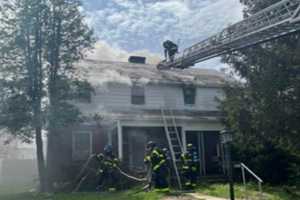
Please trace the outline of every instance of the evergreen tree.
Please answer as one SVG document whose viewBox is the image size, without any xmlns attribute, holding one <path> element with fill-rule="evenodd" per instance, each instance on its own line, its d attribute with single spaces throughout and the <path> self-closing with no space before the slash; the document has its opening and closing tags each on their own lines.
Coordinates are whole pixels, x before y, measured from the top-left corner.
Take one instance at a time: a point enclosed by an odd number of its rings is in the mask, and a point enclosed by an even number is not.
<svg viewBox="0 0 300 200">
<path fill-rule="evenodd" d="M 245 160 L 266 179 L 274 183 L 286 182 L 290 178 L 299 175 L 299 164 L 297 156 L 300 152 L 300 139 L 299 135 L 300 127 L 299 121 L 300 117 L 300 51 L 300 34 L 292 35 L 239 51 L 223 57 L 223 61 L 230 64 L 243 81 L 243 83 L 235 84 L 229 84 L 225 89 L 226 99 L 222 104 L 222 108 L 226 114 L 225 123 L 236 132 L 236 149 L 239 153 L 239 159 Z M 244 16 L 247 17 L 279 1 L 280 0 L 261 0 L 251 1 L 240 0 L 245 5 Z"/>
<path fill-rule="evenodd" d="M 90 30 L 84 23 L 83 17 L 79 10 L 80 6 L 79 1 L 75 0 L 3 0 L 0 6 L 0 107 L 1 114 L 0 119 L 0 128 L 5 129 L 11 133 L 20 137 L 26 141 L 30 141 L 34 136 L 37 147 L 37 154 L 41 191 L 45 191 L 46 187 L 46 178 L 42 136 L 42 130 L 48 130 L 50 158 L 52 153 L 51 144 L 51 136 L 55 135 L 53 130 L 57 130 L 72 123 L 77 122 L 80 117 L 80 111 L 69 101 L 77 99 L 81 99 L 90 100 L 92 89 L 88 82 L 81 76 L 77 73 L 74 67 L 74 63 L 80 60 L 84 54 L 84 50 L 89 49 L 94 41 Z"/>
</svg>

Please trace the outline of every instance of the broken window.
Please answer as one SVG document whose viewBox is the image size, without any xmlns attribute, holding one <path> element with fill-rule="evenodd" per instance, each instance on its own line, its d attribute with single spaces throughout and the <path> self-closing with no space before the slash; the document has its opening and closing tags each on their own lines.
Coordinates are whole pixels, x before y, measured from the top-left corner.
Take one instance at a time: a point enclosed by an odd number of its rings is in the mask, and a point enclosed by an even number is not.
<svg viewBox="0 0 300 200">
<path fill-rule="evenodd" d="M 92 134 L 89 132 L 77 132 L 73 134 L 73 148 L 72 154 L 73 160 L 84 160 L 88 157 L 89 157 L 92 152 Z"/>
<path fill-rule="evenodd" d="M 184 100 L 184 104 L 187 105 L 195 105 L 196 95 L 196 88 L 192 86 L 187 86 L 189 87 L 185 87 L 183 88 Z"/>
<path fill-rule="evenodd" d="M 137 85 L 133 85 L 131 89 L 131 103 L 135 105 L 144 105 L 145 103 L 145 88 L 142 86 Z"/>
</svg>

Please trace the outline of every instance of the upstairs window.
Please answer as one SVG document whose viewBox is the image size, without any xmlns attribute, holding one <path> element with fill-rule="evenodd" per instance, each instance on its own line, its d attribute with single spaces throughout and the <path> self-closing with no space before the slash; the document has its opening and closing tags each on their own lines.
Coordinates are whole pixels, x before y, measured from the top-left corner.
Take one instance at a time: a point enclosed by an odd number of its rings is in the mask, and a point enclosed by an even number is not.
<svg viewBox="0 0 300 200">
<path fill-rule="evenodd" d="M 134 105 L 144 105 L 145 103 L 145 88 L 142 86 L 137 85 L 133 85 L 131 89 L 131 103 Z"/>
<path fill-rule="evenodd" d="M 195 105 L 196 95 L 196 88 L 191 86 L 187 86 L 189 87 L 185 87 L 183 88 L 184 102 L 185 105 Z"/>
</svg>

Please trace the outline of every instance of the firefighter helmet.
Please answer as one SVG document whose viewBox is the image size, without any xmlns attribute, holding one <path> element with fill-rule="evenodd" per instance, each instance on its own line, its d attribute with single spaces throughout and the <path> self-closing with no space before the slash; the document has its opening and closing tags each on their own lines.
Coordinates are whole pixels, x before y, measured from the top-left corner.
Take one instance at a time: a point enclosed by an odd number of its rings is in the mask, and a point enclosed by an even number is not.
<svg viewBox="0 0 300 200">
<path fill-rule="evenodd" d="M 187 144 L 187 149 L 192 149 L 193 148 L 193 144 L 192 143 L 188 143 L 190 144 Z"/>
<path fill-rule="evenodd" d="M 155 147 L 156 147 L 156 143 L 152 141 L 149 141 L 147 144 L 147 149 L 151 149 Z"/>
<path fill-rule="evenodd" d="M 112 153 L 113 149 L 112 150 L 112 145 L 106 145 L 104 149 L 104 153 L 107 154 L 108 154 Z"/>
</svg>

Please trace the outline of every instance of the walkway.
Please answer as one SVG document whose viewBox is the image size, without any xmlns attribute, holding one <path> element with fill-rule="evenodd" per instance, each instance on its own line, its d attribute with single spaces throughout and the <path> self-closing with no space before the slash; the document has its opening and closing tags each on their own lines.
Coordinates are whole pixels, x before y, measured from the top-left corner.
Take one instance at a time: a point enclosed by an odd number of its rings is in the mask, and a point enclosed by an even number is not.
<svg viewBox="0 0 300 200">
<path fill-rule="evenodd" d="M 197 193 L 189 193 L 188 195 L 194 199 L 201 200 L 227 200 L 223 198 L 219 198 L 210 196 L 204 195 Z"/>
</svg>

